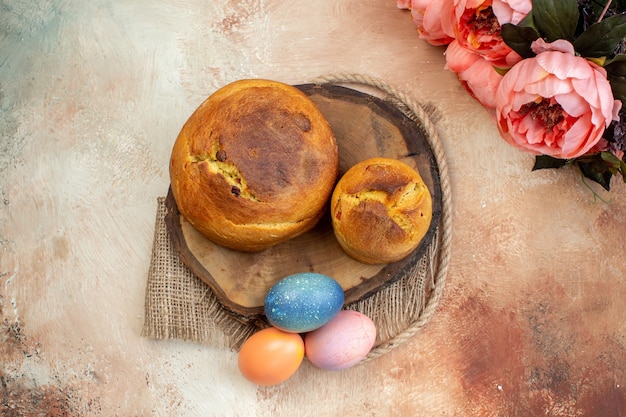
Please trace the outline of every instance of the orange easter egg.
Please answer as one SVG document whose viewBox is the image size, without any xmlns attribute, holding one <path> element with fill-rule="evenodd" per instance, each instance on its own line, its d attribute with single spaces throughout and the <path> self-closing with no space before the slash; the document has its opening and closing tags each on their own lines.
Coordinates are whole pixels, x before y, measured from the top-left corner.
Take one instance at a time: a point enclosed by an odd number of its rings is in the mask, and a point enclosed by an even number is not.
<svg viewBox="0 0 626 417">
<path fill-rule="evenodd" d="M 245 341 L 240 350 L 238 357 L 238 367 L 243 376 L 250 381 L 258 385 L 267 386 L 278 384 L 284 381 L 293 375 L 302 363 L 304 356 L 304 343 L 302 337 L 296 333 L 288 333 L 273 327 L 269 327 L 254 334 Z"/>
</svg>

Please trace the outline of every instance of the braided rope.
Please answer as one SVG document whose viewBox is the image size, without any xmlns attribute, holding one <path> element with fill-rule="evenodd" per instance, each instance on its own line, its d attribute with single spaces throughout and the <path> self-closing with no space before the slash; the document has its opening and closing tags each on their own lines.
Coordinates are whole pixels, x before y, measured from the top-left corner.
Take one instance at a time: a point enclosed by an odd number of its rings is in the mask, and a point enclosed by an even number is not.
<svg viewBox="0 0 626 417">
<path fill-rule="evenodd" d="M 343 83 L 358 84 L 373 87 L 385 93 L 398 103 L 401 110 L 410 118 L 419 124 L 424 131 L 428 142 L 432 150 L 438 165 L 442 195 L 442 213 L 439 228 L 440 250 L 433 288 L 429 298 L 419 318 L 401 333 L 373 349 L 363 361 L 367 361 L 381 356 L 408 340 L 428 322 L 435 313 L 442 294 L 450 261 L 452 224 L 451 215 L 451 192 L 446 159 L 441 141 L 434 125 L 424 108 L 402 92 L 380 79 L 357 73 L 335 73 L 316 78 L 312 82 L 320 84 Z"/>
</svg>

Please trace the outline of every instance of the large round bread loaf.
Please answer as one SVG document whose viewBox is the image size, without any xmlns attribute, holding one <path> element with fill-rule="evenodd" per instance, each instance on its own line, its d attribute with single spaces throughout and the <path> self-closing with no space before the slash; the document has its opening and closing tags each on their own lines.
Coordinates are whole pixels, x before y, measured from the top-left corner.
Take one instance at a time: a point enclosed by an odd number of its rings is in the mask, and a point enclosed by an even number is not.
<svg viewBox="0 0 626 417">
<path fill-rule="evenodd" d="M 341 246 L 348 255 L 361 262 L 371 264 L 381 264 L 399 261 L 416 249 L 428 230 L 432 219 L 432 198 L 429 190 L 418 172 L 406 164 L 398 160 L 387 158 L 371 158 L 355 164 L 343 175 L 337 184 L 331 199 L 331 214 L 334 233 Z"/>
<path fill-rule="evenodd" d="M 172 193 L 182 216 L 204 235 L 216 243 L 232 249 L 249 252 L 262 250 L 297 236 L 311 229 L 323 215 L 337 178 L 339 166 L 338 148 L 329 123 L 313 102 L 303 93 L 293 86 L 270 80 L 252 79 L 236 81 L 217 90 L 191 115 L 180 132 L 173 148 L 170 165 L 170 174 Z"/>
</svg>

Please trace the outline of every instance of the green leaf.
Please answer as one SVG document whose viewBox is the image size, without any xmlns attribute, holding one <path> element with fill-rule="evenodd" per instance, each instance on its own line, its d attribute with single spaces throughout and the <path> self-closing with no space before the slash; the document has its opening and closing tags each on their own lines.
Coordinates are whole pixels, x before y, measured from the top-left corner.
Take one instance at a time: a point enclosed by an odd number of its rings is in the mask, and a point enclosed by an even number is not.
<svg viewBox="0 0 626 417">
<path fill-rule="evenodd" d="M 533 0 L 532 3 L 534 22 L 541 35 L 546 38 L 547 42 L 551 42 L 562 39 L 573 41 L 579 18 L 579 12 L 576 0 Z"/>
<path fill-rule="evenodd" d="M 608 77 L 615 100 L 616 99 L 622 101 L 622 103 L 626 103 L 626 77 L 610 75 Z"/>
<path fill-rule="evenodd" d="M 603 152 L 568 160 L 555 158 L 547 155 L 539 155 L 535 157 L 535 163 L 532 169 L 533 171 L 541 169 L 557 169 L 569 164 L 572 164 L 578 167 L 583 176 L 601 185 L 605 190 L 610 191 L 610 183 L 611 179 L 614 174 L 621 174 L 626 184 L 626 163 L 618 158 L 612 153 L 608 151 Z"/>
<path fill-rule="evenodd" d="M 501 76 L 503 76 L 511 69 L 509 68 L 503 68 L 501 67 L 493 66 L 493 68 L 496 72 L 498 74 Z"/>
<path fill-rule="evenodd" d="M 605 162 L 611 166 L 613 174 L 617 174 L 618 173 L 622 175 L 624 182 L 626 182 L 626 162 L 620 159 L 611 152 L 609 151 L 601 151 L 601 157 Z"/>
<path fill-rule="evenodd" d="M 604 67 L 610 75 L 620 76 L 622 77 L 626 77 L 626 55 L 620 54 L 612 58 L 607 59 L 604 65 Z"/>
<path fill-rule="evenodd" d="M 610 181 L 613 175 L 609 169 L 602 162 L 601 158 L 597 158 L 597 159 L 591 162 L 587 163 L 578 162 L 576 163 L 584 176 L 596 182 L 602 186 L 605 190 L 610 191 Z"/>
<path fill-rule="evenodd" d="M 518 26 L 508 23 L 501 26 L 501 37 L 506 44 L 523 58 L 529 58 L 535 56 L 535 53 L 532 51 L 531 46 L 532 42 L 539 38 L 539 35 L 533 27 L 526 27 Z"/>
<path fill-rule="evenodd" d="M 534 18 L 532 8 L 531 10 L 517 25 L 517 26 L 526 27 L 531 27 L 537 30 L 536 26 L 534 22 Z"/>
<path fill-rule="evenodd" d="M 621 160 L 611 152 L 607 151 L 604 151 L 600 153 L 601 159 L 607 162 L 611 165 L 616 168 L 619 168 Z"/>
<path fill-rule="evenodd" d="M 531 171 L 542 169 L 548 169 L 559 168 L 567 164 L 569 162 L 563 159 L 559 159 L 546 155 L 539 155 L 535 157 L 535 163 Z"/>
<path fill-rule="evenodd" d="M 576 51 L 585 57 L 599 57 L 611 55 L 615 50 L 618 45 L 626 35 L 626 16 L 622 15 L 614 15 L 592 25 L 573 42 L 574 47 Z"/>
</svg>

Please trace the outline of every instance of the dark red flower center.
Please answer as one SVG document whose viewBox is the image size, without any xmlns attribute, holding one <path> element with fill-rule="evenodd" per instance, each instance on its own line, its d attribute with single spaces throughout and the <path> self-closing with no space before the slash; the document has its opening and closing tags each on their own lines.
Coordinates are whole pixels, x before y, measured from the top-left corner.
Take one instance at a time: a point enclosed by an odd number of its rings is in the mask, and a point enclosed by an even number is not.
<svg viewBox="0 0 626 417">
<path fill-rule="evenodd" d="M 528 103 L 522 106 L 519 112 L 521 114 L 529 114 L 533 121 L 539 121 L 544 125 L 547 131 L 550 131 L 564 120 L 565 116 L 561 105 L 550 99 L 543 98 L 540 102 L 534 102 Z"/>
<path fill-rule="evenodd" d="M 485 33 L 492 36 L 499 36 L 501 27 L 498 21 L 496 16 L 494 14 L 491 6 L 490 6 L 480 10 L 477 9 L 473 15 L 473 17 L 469 20 L 468 24 L 472 29 L 473 32 Z"/>
</svg>

